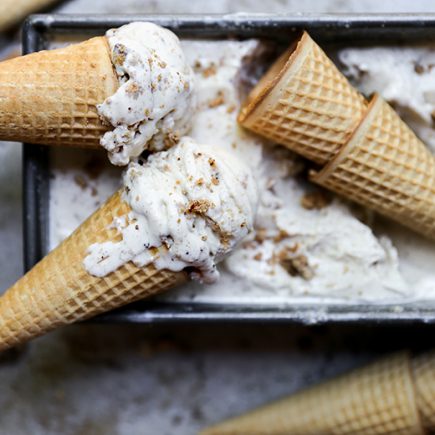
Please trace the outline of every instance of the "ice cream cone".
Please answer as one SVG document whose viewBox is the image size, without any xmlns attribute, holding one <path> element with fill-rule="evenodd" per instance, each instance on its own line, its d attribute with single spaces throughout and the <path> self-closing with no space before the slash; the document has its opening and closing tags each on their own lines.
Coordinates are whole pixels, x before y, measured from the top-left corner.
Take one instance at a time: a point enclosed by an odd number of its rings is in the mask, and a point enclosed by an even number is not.
<svg viewBox="0 0 435 435">
<path fill-rule="evenodd" d="M 415 387 L 417 404 L 424 428 L 430 431 L 435 431 L 435 352 L 421 355 L 413 360 L 412 365 Z"/>
<path fill-rule="evenodd" d="M 309 435 L 350 434 L 354 435 L 395 434 L 411 435 L 423 433 L 416 405 L 409 357 L 405 352 L 378 362 L 271 404 L 205 430 L 201 435 L 262 435 L 266 434 L 273 435 Z"/>
<path fill-rule="evenodd" d="M 8 28 L 17 23 L 31 13 L 43 8 L 55 2 L 57 0 L 1 0 L 0 5 L 0 31 L 4 30 Z"/>
<path fill-rule="evenodd" d="M 152 295 L 172 287 L 185 280 L 185 273 L 155 269 L 152 265 L 140 268 L 130 262 L 102 278 L 91 276 L 84 267 L 83 262 L 89 246 L 94 243 L 120 240 L 121 236 L 113 226 L 113 218 L 126 215 L 130 210 L 128 205 L 122 201 L 119 191 L 85 222 L 68 238 L 42 260 L 0 298 L 0 350 L 22 343 L 62 325 L 68 324 Z"/>
<path fill-rule="evenodd" d="M 290 149 L 319 164 L 326 164 L 341 148 L 347 141 L 365 112 L 367 104 L 363 96 L 356 91 L 317 44 L 305 32 L 299 41 L 280 57 L 252 91 L 242 109 L 238 119 L 243 126 L 278 143 L 285 145 Z"/>
<path fill-rule="evenodd" d="M 350 140 L 336 157 L 318 173 L 312 173 L 311 180 L 333 191 L 389 217 L 431 238 L 435 238 L 435 158 L 427 148 L 401 119 L 393 109 L 380 96 L 374 96 L 366 115 Z"/>
<path fill-rule="evenodd" d="M 56 145 L 99 146 L 100 136 L 110 128 L 102 124 L 95 106 L 115 93 L 119 85 L 111 60 L 107 41 L 105 37 L 97 37 L 84 42 L 64 48 L 39 52 L 0 63 L 0 140 L 17 141 L 41 144 Z"/>
</svg>

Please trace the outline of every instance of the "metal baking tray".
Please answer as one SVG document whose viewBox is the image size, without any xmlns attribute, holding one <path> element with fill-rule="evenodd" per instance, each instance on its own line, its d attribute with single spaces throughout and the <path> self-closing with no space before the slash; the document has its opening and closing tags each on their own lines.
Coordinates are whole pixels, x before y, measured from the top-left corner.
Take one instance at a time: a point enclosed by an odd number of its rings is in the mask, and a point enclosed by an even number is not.
<svg viewBox="0 0 435 435">
<path fill-rule="evenodd" d="M 60 35 L 73 36 L 78 34 L 102 35 L 107 29 L 120 26 L 132 21 L 151 21 L 171 29 L 181 37 L 236 38 L 261 37 L 288 44 L 292 36 L 306 28 L 320 44 L 371 44 L 432 41 L 435 34 L 435 14 L 353 15 L 256 15 L 236 14 L 231 15 L 94 15 L 34 15 L 28 18 L 23 28 L 23 52 L 28 53 L 47 48 L 49 40 Z M 100 316 L 98 321 L 147 323 L 168 322 L 280 322 L 309 324 L 331 322 L 391 323 L 418 322 L 435 322 L 435 303 L 378 305 L 368 304 L 342 304 L 273 306 L 188 303 L 170 303 L 142 301 Z M 48 236 L 48 148 L 24 144 L 23 153 L 24 221 L 24 255 L 26 271 L 39 261 L 47 250 Z"/>
</svg>

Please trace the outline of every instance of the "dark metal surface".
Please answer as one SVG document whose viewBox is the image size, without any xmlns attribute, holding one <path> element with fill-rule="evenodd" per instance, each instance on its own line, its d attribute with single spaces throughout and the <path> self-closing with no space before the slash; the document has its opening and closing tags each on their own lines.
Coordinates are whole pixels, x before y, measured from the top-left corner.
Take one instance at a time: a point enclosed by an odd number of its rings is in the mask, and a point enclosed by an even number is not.
<svg viewBox="0 0 435 435">
<path fill-rule="evenodd" d="M 23 43 L 24 54 L 47 48 L 47 41 L 56 35 L 87 34 L 103 34 L 108 28 L 117 27 L 132 21 L 151 21 L 174 30 L 181 37 L 235 37 L 240 38 L 261 37 L 287 43 L 295 33 L 306 28 L 320 44 L 367 44 L 429 42 L 435 39 L 435 14 L 353 15 L 250 15 L 236 14 L 232 15 L 181 15 L 177 16 L 161 15 L 94 15 L 33 15 L 24 24 Z M 379 323 L 409 323 L 414 322 L 435 323 L 435 304 L 347 305 L 293 305 L 284 307 L 205 304 L 191 303 L 157 303 L 144 301 L 100 316 L 96 320 L 104 322 L 131 322 L 144 323 L 167 322 L 275 322 L 308 324 L 334 322 Z M 24 254 L 26 271 L 39 261 L 47 250 L 48 206 L 48 150 L 43 147 L 24 145 L 23 170 L 24 184 Z"/>
</svg>

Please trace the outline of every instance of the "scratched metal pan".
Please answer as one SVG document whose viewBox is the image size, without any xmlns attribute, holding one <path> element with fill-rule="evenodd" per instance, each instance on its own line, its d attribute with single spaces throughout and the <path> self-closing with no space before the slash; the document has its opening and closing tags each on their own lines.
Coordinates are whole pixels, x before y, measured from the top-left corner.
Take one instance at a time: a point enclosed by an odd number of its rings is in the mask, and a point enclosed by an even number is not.
<svg viewBox="0 0 435 435">
<path fill-rule="evenodd" d="M 435 41 L 435 15 L 406 14 L 382 15 L 234 15 L 94 15 L 33 15 L 26 21 L 23 31 L 23 53 L 35 52 L 48 47 L 49 41 L 61 35 L 72 38 L 76 35 L 102 35 L 108 28 L 117 27 L 132 21 L 151 21 L 174 30 L 180 37 L 235 38 L 262 37 L 286 44 L 297 33 L 306 28 L 321 45 L 340 44 L 378 45 L 384 43 L 409 43 Z M 303 323 L 308 324 L 334 322 L 387 323 L 435 322 L 435 304 L 374 305 L 364 304 L 345 305 L 335 304 L 316 306 L 305 304 L 295 304 L 288 306 L 273 306 L 152 302 L 143 301 L 98 317 L 98 321 L 111 322 L 160 323 L 171 322 L 264 322 Z M 39 261 L 48 249 L 48 235 L 49 157 L 47 148 L 24 144 L 23 163 L 24 213 L 24 254 L 26 271 Z"/>
</svg>

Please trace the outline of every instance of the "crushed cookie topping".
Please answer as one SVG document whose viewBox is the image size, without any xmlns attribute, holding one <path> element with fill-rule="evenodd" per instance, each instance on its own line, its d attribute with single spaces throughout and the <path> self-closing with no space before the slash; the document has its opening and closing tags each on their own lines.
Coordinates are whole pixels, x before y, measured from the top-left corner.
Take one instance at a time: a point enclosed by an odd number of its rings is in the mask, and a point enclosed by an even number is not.
<svg viewBox="0 0 435 435">
<path fill-rule="evenodd" d="M 212 62 L 209 66 L 202 71 L 202 73 L 203 77 L 207 78 L 216 74 L 217 70 L 217 68 L 216 64 Z"/>
<path fill-rule="evenodd" d="M 304 195 L 301 199 L 301 203 L 302 207 L 308 210 L 318 210 L 322 209 L 326 207 L 331 203 L 332 199 L 326 192 L 322 191 L 314 191 L 316 192 L 311 192 Z"/>
<path fill-rule="evenodd" d="M 306 280 L 310 280 L 314 277 L 314 273 L 313 269 L 309 265 L 307 257 L 305 255 L 291 256 L 287 255 L 289 254 L 287 250 L 284 250 L 279 253 L 279 264 L 292 276 L 299 276 Z"/>
<path fill-rule="evenodd" d="M 213 100 L 209 101 L 208 106 L 210 108 L 214 108 L 224 104 L 225 102 L 224 95 L 222 91 L 219 91 L 217 95 Z"/>
<path fill-rule="evenodd" d="M 187 209 L 187 213 L 192 213 L 200 215 L 204 215 L 209 209 L 212 205 L 210 201 L 208 200 L 202 199 L 204 200 L 195 200 L 190 202 Z"/>
</svg>

